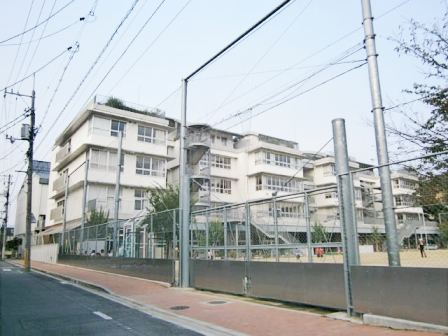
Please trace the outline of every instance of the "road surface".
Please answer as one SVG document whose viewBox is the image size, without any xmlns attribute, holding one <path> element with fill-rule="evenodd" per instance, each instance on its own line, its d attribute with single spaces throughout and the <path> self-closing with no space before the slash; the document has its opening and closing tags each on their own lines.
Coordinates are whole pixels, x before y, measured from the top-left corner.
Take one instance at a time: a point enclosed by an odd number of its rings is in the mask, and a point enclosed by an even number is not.
<svg viewBox="0 0 448 336">
<path fill-rule="evenodd" d="M 32 272 L 27 274 L 19 268 L 0 261 L 0 335 L 14 336 L 35 335 L 55 336 L 68 335 L 105 335 L 109 336 L 140 335 L 199 335 L 199 334 L 159 319 L 154 318 L 149 315 L 114 302 L 73 285 L 67 282 Z"/>
</svg>

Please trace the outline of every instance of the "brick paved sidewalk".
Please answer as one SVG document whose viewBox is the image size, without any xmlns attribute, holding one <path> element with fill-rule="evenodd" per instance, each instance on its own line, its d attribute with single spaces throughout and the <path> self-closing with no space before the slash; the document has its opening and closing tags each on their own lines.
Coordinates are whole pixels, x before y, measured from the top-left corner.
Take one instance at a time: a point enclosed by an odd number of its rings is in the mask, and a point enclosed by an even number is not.
<svg viewBox="0 0 448 336">
<path fill-rule="evenodd" d="M 33 269 L 59 275 L 98 286 L 123 300 L 128 300 L 174 313 L 180 316 L 184 316 L 249 335 L 324 335 L 328 336 L 337 335 L 366 335 L 396 336 L 407 335 L 413 336 L 438 335 L 430 332 L 401 331 L 358 324 L 344 321 L 336 320 L 317 314 L 250 302 L 233 296 L 208 293 L 187 289 L 173 288 L 166 284 L 125 276 L 59 264 L 50 264 L 33 262 Z M 169 309 L 174 306 L 188 306 L 188 309 L 176 311 Z M 210 301 L 227 301 L 223 304 L 209 304 Z"/>
</svg>

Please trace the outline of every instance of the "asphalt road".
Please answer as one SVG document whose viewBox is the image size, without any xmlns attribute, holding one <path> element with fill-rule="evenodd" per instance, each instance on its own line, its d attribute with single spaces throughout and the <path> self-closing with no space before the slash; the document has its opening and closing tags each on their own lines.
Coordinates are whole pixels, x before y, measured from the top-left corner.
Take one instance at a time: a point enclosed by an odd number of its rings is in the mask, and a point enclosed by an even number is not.
<svg viewBox="0 0 448 336">
<path fill-rule="evenodd" d="M 0 334 L 5 336 L 24 335 L 43 335 L 47 336 L 58 335 L 105 335 L 109 336 L 140 335 L 199 335 L 198 333 L 185 329 L 106 299 L 65 282 L 36 273 L 25 273 L 19 268 L 0 262 Z"/>
</svg>

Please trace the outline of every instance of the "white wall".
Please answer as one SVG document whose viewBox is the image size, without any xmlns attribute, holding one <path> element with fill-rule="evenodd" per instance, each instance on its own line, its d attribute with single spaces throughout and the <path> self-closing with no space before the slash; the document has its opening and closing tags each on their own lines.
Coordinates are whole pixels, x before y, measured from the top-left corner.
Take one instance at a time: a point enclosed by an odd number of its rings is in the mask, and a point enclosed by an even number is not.
<svg viewBox="0 0 448 336">
<path fill-rule="evenodd" d="M 32 245 L 31 248 L 31 254 L 30 256 L 32 261 L 38 261 L 40 262 L 56 264 L 58 256 L 59 244 L 46 244 L 44 245 Z"/>
</svg>

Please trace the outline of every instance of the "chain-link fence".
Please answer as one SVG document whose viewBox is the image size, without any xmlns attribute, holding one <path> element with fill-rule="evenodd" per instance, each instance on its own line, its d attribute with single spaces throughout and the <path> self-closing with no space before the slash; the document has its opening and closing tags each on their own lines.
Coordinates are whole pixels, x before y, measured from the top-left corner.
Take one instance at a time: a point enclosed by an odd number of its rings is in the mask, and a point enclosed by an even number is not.
<svg viewBox="0 0 448 336">
<path fill-rule="evenodd" d="M 206 259 L 223 259 L 259 261 L 324 262 L 338 263 L 342 262 L 342 249 L 340 225 L 338 216 L 337 193 L 337 187 L 333 186 L 282 196 L 273 196 L 273 198 L 192 212 L 191 221 L 191 253 L 193 258 Z M 328 202 L 316 203 L 319 198 Z"/>
<path fill-rule="evenodd" d="M 87 222 L 83 229 L 79 226 L 65 232 L 63 244 L 61 241 L 62 234 L 58 234 L 54 241 L 61 244 L 61 254 L 70 254 L 100 256 L 110 256 L 135 258 L 174 259 L 178 258 L 178 243 L 179 213 L 178 209 L 171 209 L 162 212 L 152 213 L 142 215 L 125 220 L 121 219 L 117 222 L 114 220 L 110 220 L 104 223 L 91 223 Z"/>
<path fill-rule="evenodd" d="M 430 169 L 425 162 L 443 159 L 443 155 L 435 155 L 428 158 L 422 157 L 390 164 L 393 204 L 398 243 L 400 247 L 401 266 L 432 267 L 448 267 L 448 176 L 446 172 L 436 170 L 432 164 Z M 355 170 L 351 173 L 354 189 L 360 261 L 362 265 L 388 265 L 386 231 L 378 167 L 373 167 Z"/>
</svg>

